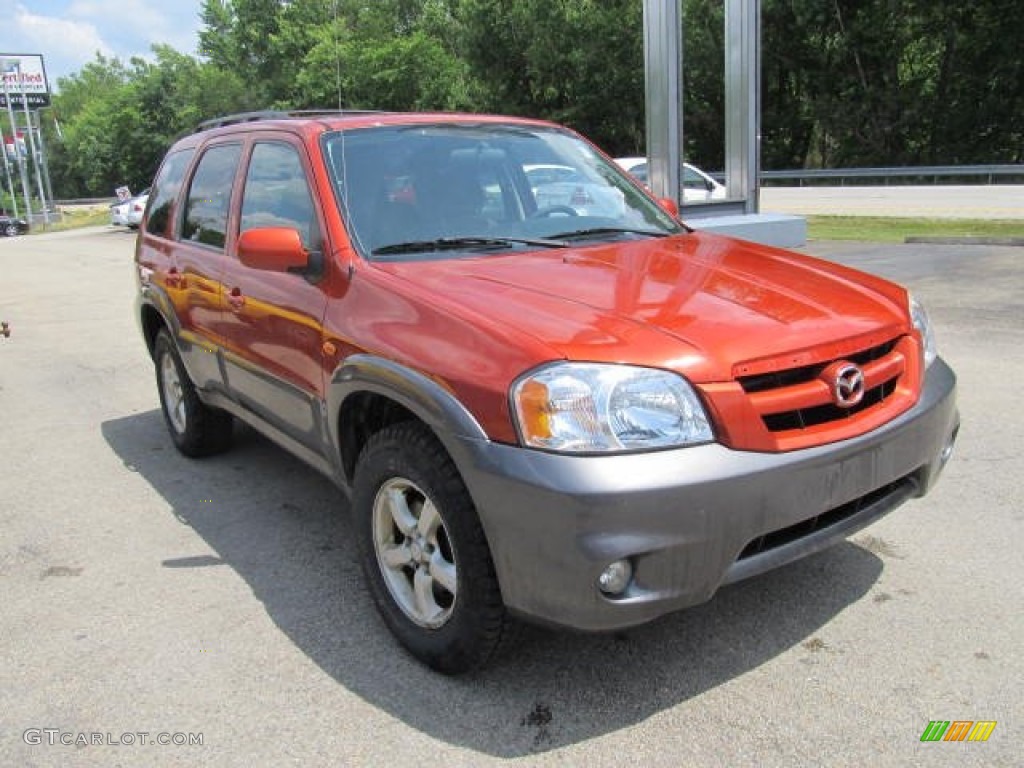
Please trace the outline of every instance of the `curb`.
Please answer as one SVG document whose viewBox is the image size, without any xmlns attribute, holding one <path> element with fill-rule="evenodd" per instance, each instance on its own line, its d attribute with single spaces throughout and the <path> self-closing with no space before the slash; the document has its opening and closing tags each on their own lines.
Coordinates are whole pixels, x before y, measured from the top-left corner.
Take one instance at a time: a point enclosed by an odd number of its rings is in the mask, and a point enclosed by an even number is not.
<svg viewBox="0 0 1024 768">
<path fill-rule="evenodd" d="M 961 245 L 985 245 L 1008 246 L 1024 246 L 1024 237 L 989 237 L 981 236 L 975 237 L 967 236 L 963 237 L 919 236 L 909 236 L 904 238 L 904 243 L 909 244 Z"/>
</svg>

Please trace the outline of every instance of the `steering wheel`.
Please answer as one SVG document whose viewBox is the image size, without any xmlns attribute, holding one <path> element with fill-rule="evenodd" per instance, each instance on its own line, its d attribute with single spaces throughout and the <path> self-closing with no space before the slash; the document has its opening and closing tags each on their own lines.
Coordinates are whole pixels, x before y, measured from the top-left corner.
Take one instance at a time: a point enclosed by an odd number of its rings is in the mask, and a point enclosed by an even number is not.
<svg viewBox="0 0 1024 768">
<path fill-rule="evenodd" d="M 567 205 L 553 205 L 542 208 L 539 208 L 528 216 L 528 218 L 541 218 L 550 216 L 556 214 L 561 214 L 575 217 L 579 215 L 575 209 Z"/>
</svg>

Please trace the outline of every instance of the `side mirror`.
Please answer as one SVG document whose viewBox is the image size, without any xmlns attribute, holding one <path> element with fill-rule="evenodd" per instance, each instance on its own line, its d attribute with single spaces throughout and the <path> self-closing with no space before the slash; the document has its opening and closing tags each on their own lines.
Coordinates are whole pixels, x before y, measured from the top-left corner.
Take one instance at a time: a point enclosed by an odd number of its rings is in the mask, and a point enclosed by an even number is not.
<svg viewBox="0 0 1024 768">
<path fill-rule="evenodd" d="M 677 204 L 672 198 L 659 198 L 657 201 L 661 208 L 675 218 L 678 218 L 679 214 L 679 209 Z"/>
<path fill-rule="evenodd" d="M 247 230 L 240 235 L 237 246 L 238 254 L 241 263 L 251 268 L 278 272 L 301 271 L 309 267 L 309 254 L 303 246 L 298 231 L 292 228 L 280 227 L 268 227 Z"/>
</svg>

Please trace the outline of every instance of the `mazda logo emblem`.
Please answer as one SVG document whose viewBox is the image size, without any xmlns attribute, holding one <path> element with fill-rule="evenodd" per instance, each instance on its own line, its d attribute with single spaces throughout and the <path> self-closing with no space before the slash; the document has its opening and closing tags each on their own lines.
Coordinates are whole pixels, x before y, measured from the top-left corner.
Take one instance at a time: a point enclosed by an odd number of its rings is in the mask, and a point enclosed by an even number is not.
<svg viewBox="0 0 1024 768">
<path fill-rule="evenodd" d="M 827 367 L 820 377 L 830 388 L 833 401 L 840 408 L 850 408 L 862 402 L 865 390 L 865 383 L 864 374 L 860 367 L 847 361 L 839 361 Z"/>
</svg>

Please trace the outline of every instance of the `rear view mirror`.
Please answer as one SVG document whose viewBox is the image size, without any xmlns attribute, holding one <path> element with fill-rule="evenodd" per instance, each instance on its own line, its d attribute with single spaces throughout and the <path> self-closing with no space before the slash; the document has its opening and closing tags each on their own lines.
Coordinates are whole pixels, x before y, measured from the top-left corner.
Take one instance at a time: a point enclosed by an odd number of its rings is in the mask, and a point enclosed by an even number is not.
<svg viewBox="0 0 1024 768">
<path fill-rule="evenodd" d="M 247 230 L 240 235 L 238 242 L 238 255 L 242 264 L 255 269 L 284 272 L 305 270 L 309 265 L 309 254 L 304 248 L 298 231 L 292 228 L 282 227 L 268 227 Z"/>
</svg>

